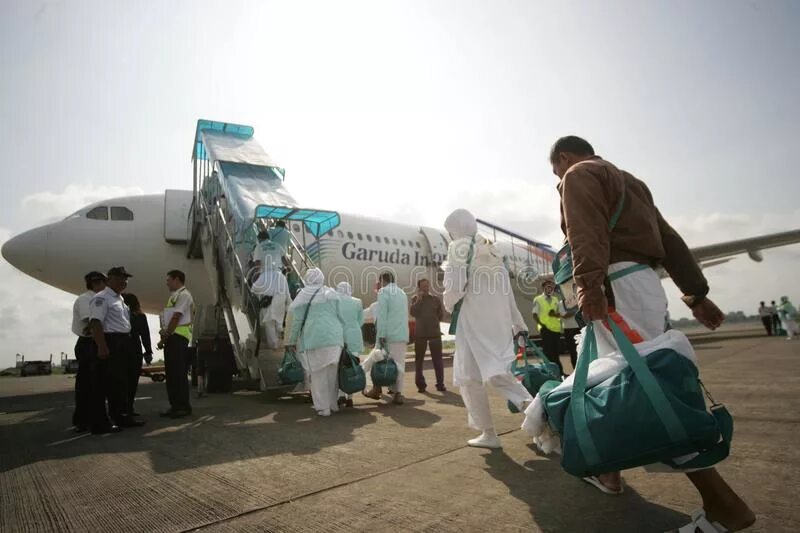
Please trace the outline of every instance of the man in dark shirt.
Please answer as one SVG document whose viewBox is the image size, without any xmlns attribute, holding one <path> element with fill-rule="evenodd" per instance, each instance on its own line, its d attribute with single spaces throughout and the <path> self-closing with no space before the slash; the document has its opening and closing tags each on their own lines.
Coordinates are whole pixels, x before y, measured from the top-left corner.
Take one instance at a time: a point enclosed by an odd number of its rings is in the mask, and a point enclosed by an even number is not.
<svg viewBox="0 0 800 533">
<path fill-rule="evenodd" d="M 425 393 L 427 386 L 423 372 L 423 366 L 426 350 L 429 345 L 436 377 L 436 390 L 445 391 L 442 355 L 441 331 L 440 324 L 443 318 L 444 310 L 441 298 L 430 294 L 430 282 L 424 278 L 418 282 L 418 288 L 416 293 L 412 298 L 410 306 L 410 313 L 415 319 L 415 367 L 416 373 L 415 382 L 419 392 Z"/>
<path fill-rule="evenodd" d="M 131 332 L 131 339 L 132 347 L 128 370 L 129 381 L 128 386 L 128 409 L 132 416 L 139 416 L 134 410 L 134 401 L 143 364 L 143 358 L 148 365 L 152 363 L 153 353 L 147 317 L 141 310 L 141 306 L 137 297 L 131 293 L 124 293 L 123 298 L 130 310 Z"/>
</svg>

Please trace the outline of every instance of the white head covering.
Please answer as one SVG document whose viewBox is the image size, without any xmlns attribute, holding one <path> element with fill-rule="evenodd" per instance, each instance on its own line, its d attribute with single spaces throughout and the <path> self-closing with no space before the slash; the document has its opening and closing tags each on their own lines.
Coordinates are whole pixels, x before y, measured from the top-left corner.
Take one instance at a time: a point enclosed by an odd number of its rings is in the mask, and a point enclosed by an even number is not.
<svg viewBox="0 0 800 533">
<path fill-rule="evenodd" d="M 451 237 L 454 241 L 460 239 L 474 236 L 478 231 L 476 219 L 467 209 L 455 209 L 447 218 L 445 222 L 445 229 L 450 233 Z"/>
<path fill-rule="evenodd" d="M 473 248 L 471 264 L 472 268 L 478 267 L 497 266 L 502 264 L 502 258 L 495 248 L 493 244 L 484 237 L 478 234 L 477 222 L 472 213 L 465 209 L 456 209 L 445 219 L 445 228 L 450 234 L 453 240 L 450 244 L 448 250 L 447 264 L 455 267 L 467 264 L 471 241 L 474 236 L 475 240 Z"/>
<path fill-rule="evenodd" d="M 305 285 L 297 295 L 293 301 L 289 308 L 290 312 L 294 311 L 298 306 L 308 304 L 313 299 L 314 304 L 326 302 L 330 297 L 338 298 L 337 293 L 324 285 L 325 278 L 323 272 L 317 268 L 312 268 L 307 271 L 305 277 Z"/>
<path fill-rule="evenodd" d="M 336 291 L 338 294 L 346 296 L 352 296 L 352 287 L 347 281 L 343 281 L 337 284 Z"/>
</svg>

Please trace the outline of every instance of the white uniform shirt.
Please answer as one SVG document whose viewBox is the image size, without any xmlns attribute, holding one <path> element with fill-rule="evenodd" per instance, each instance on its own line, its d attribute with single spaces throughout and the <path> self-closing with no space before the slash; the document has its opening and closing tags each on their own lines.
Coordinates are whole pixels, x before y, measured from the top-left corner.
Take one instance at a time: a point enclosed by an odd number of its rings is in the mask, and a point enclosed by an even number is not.
<svg viewBox="0 0 800 533">
<path fill-rule="evenodd" d="M 162 328 L 166 328 L 170 323 L 175 313 L 182 313 L 177 326 L 183 326 L 192 324 L 194 304 L 193 299 L 189 291 L 184 287 L 172 292 L 167 305 L 162 313 L 161 319 L 162 323 Z"/>
<path fill-rule="evenodd" d="M 562 324 L 564 329 L 580 329 L 575 317 L 574 313 L 571 317 L 562 319 Z M 558 310 L 559 314 L 564 315 L 567 313 L 565 302 L 563 300 L 559 302 Z M 577 312 L 576 308 L 573 312 Z"/>
<path fill-rule="evenodd" d="M 131 329 L 130 318 L 130 311 L 128 307 L 124 302 L 122 296 L 109 287 L 107 287 L 92 298 L 90 306 L 90 321 L 95 319 L 101 322 L 104 333 L 130 333 Z"/>
<path fill-rule="evenodd" d="M 75 300 L 73 307 L 72 332 L 78 336 L 92 336 L 90 335 L 86 335 L 86 330 L 89 320 L 91 305 L 91 299 L 95 296 L 95 292 L 90 290 L 83 293 Z"/>
</svg>

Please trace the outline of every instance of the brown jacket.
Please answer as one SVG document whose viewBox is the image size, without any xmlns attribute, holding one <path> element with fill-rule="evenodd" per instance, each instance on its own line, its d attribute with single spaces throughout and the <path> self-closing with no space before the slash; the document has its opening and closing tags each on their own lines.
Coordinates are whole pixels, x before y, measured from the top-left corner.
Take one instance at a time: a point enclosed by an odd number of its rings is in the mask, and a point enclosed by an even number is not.
<svg viewBox="0 0 800 533">
<path fill-rule="evenodd" d="M 562 228 L 571 247 L 573 258 L 573 270 L 580 304 L 602 302 L 602 289 L 609 265 L 623 260 L 663 267 L 685 295 L 704 296 L 708 291 L 707 282 L 689 249 L 681 237 L 664 219 L 654 204 L 651 193 L 643 182 L 598 156 L 571 166 L 560 183 Z M 626 196 L 621 215 L 613 231 L 609 233 L 609 222 L 618 206 L 623 190 L 623 183 Z"/>
<path fill-rule="evenodd" d="M 424 296 L 414 295 L 411 301 L 410 308 L 410 314 L 416 319 L 415 332 L 415 337 L 421 338 L 440 337 L 441 335 L 440 322 L 442 321 L 444 312 L 443 303 L 439 297 L 428 294 Z"/>
</svg>

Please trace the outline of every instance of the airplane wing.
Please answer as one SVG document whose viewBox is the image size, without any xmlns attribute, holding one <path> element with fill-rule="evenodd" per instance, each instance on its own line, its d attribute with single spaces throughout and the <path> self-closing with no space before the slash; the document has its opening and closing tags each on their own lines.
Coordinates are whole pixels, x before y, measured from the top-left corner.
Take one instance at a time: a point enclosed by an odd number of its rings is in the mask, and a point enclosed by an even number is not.
<svg viewBox="0 0 800 533">
<path fill-rule="evenodd" d="M 761 250 L 800 243 L 800 229 L 790 231 L 731 241 L 696 247 L 691 249 L 696 260 L 703 266 L 713 266 L 721 263 L 717 261 L 736 255 L 746 253 L 752 260 L 759 262 L 763 260 Z"/>
</svg>

